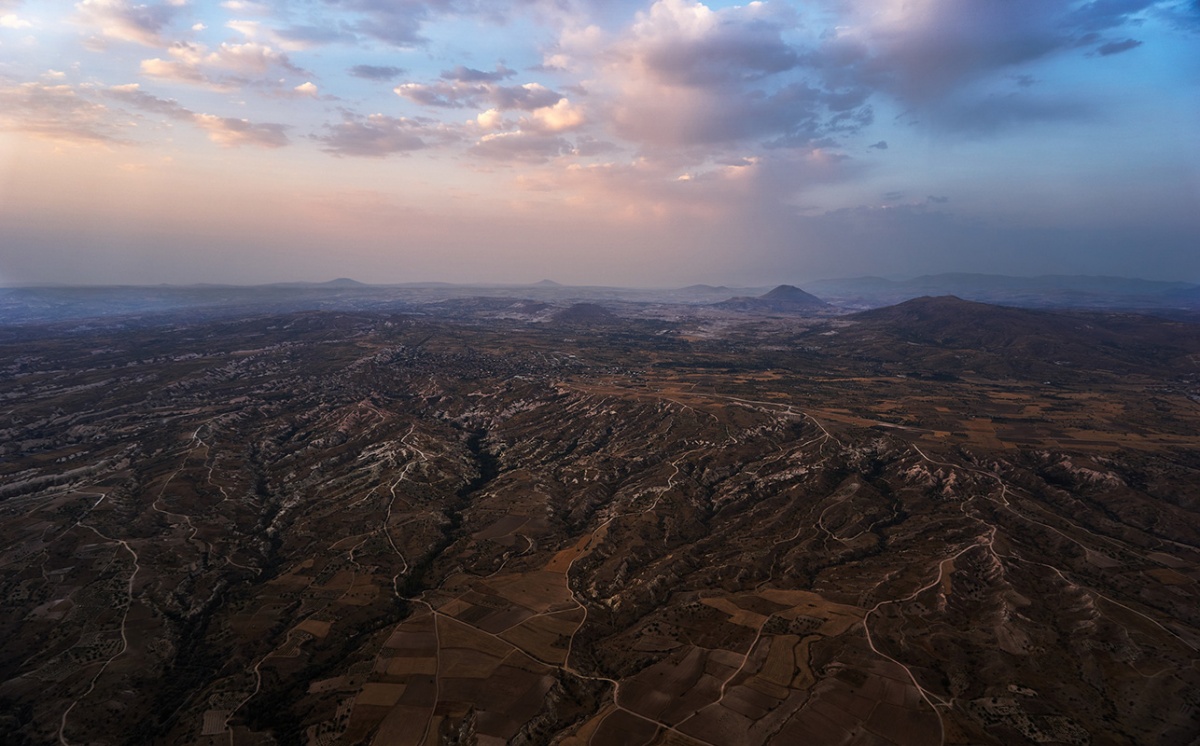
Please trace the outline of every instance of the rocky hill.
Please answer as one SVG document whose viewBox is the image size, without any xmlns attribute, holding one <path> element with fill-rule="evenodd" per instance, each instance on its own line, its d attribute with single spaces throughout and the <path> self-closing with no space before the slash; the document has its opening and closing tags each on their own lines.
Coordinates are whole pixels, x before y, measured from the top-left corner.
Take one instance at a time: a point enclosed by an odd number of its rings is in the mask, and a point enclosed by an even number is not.
<svg viewBox="0 0 1200 746">
<path fill-rule="evenodd" d="M 763 295 L 755 297 L 735 297 L 714 305 L 714 307 L 729 310 L 756 313 L 799 313 L 828 310 L 830 306 L 820 299 L 794 286 L 788 285 L 780 285 Z"/>
</svg>

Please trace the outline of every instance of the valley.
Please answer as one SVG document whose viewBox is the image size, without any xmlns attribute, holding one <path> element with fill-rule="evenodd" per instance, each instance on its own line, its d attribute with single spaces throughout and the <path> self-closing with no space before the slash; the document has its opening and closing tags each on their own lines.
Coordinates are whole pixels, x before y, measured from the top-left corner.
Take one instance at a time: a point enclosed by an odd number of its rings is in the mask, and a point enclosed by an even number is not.
<svg viewBox="0 0 1200 746">
<path fill-rule="evenodd" d="M 1194 325 L 1133 316 L 1032 313 L 941 298 L 850 316 L 682 316 L 576 313 L 536 322 L 504 312 L 425 315 L 370 311 L 307 311 L 93 329 L 10 330 L 0 353 L 4 437 L 0 441 L 0 728 L 19 743 L 386 744 L 1077 744 L 1187 743 L 1200 736 L 1200 335 Z"/>
</svg>

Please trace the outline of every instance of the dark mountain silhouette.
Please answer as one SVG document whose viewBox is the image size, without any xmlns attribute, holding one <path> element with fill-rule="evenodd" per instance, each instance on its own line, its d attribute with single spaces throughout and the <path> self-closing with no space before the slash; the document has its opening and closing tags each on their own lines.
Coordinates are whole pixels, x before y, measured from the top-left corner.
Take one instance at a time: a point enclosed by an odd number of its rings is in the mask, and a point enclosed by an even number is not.
<svg viewBox="0 0 1200 746">
<path fill-rule="evenodd" d="M 317 283 L 318 286 L 323 287 L 366 287 L 366 284 L 350 278 L 341 277 L 322 283 Z"/>
<path fill-rule="evenodd" d="M 794 286 L 785 284 L 776 287 L 759 298 L 776 303 L 786 303 L 825 306 L 825 302 L 813 295 Z"/>
<path fill-rule="evenodd" d="M 829 305 L 819 298 L 794 286 L 788 285 L 780 285 L 763 295 L 756 297 L 737 297 L 715 304 L 714 307 L 729 310 L 764 313 L 794 313 L 818 311 L 828 309 Z"/>
</svg>

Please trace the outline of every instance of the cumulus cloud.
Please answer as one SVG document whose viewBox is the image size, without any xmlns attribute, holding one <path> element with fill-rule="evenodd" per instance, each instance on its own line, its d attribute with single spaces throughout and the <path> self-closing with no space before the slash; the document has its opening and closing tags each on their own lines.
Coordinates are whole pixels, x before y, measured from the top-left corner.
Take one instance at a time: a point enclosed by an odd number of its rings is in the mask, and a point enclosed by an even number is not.
<svg viewBox="0 0 1200 746">
<path fill-rule="evenodd" d="M 110 86 L 102 94 L 115 101 L 174 120 L 192 123 L 206 132 L 212 141 L 225 147 L 247 145 L 269 148 L 283 147 L 289 143 L 286 133 L 287 125 L 272 123 L 254 123 L 247 120 L 194 112 L 172 99 L 164 99 L 142 90 L 138 83 Z"/>
<path fill-rule="evenodd" d="M 485 158 L 511 162 L 543 163 L 552 158 L 572 152 L 572 147 L 569 142 L 558 136 L 541 133 L 516 131 L 492 133 L 483 136 L 470 150 L 471 154 Z"/>
<path fill-rule="evenodd" d="M 194 120 L 196 125 L 206 131 L 212 141 L 224 147 L 236 147 L 248 145 L 266 148 L 277 148 L 285 146 L 289 143 L 286 133 L 287 125 L 272 123 L 254 123 L 245 119 L 222 117 L 209 114 L 196 114 Z"/>
<path fill-rule="evenodd" d="M 980 79 L 1089 44 L 1100 44 L 1101 54 L 1113 54 L 1132 48 L 1137 42 L 1104 40 L 1103 34 L 1126 23 L 1161 0 L 1094 0 L 1080 4 L 1071 0 L 974 0 L 968 4 L 955 0 L 913 0 L 881 5 L 873 0 L 851 0 L 843 6 L 847 12 L 819 47 L 805 56 L 805 63 L 821 70 L 831 80 L 843 79 L 882 90 L 910 105 L 931 105 Z"/>
<path fill-rule="evenodd" d="M 227 84 L 218 84 L 210 79 L 203 73 L 198 65 L 180 60 L 166 60 L 159 58 L 143 60 L 140 64 L 140 71 L 147 76 L 177 82 L 201 85 L 211 84 L 215 87 L 228 87 Z"/>
<path fill-rule="evenodd" d="M 532 111 L 529 117 L 522 119 L 520 125 L 522 130 L 544 133 L 559 133 L 577 129 L 586 123 L 586 117 L 581 109 L 573 104 L 566 98 L 561 98 L 552 106 L 540 107 Z"/>
<path fill-rule="evenodd" d="M 520 110 L 531 111 L 556 104 L 561 99 L 562 95 L 537 83 L 529 83 L 517 86 L 504 86 L 491 83 L 469 83 L 456 80 L 452 81 L 440 80 L 429 84 L 415 83 L 405 83 L 395 87 L 394 92 L 400 96 L 425 106 L 436 108 L 479 108 L 485 104 L 500 110 Z"/>
<path fill-rule="evenodd" d="M 128 0 L 84 0 L 76 4 L 76 22 L 84 27 L 94 29 L 106 37 L 154 47 L 165 46 L 164 32 L 186 4 L 186 0 L 171 0 L 167 2 L 134 4 Z"/>
<path fill-rule="evenodd" d="M 391 66 L 380 66 L 362 64 L 351 67 L 348 71 L 351 76 L 369 80 L 389 81 L 399 76 L 406 71 L 402 68 Z"/>
<path fill-rule="evenodd" d="M 1055 20 L 1057 0 L 980 0 L 969 4 L 948 0 L 924 0 L 880 6 L 863 0 L 852 4 L 849 15 L 807 61 L 831 79 L 846 78 L 856 83 L 884 89 L 910 103 L 925 103 L 986 72 L 1015 65 L 1044 56 L 1062 44 Z"/>
<path fill-rule="evenodd" d="M 303 73 L 301 69 L 293 65 L 286 54 L 278 52 L 269 46 L 250 42 L 241 44 L 222 43 L 216 50 L 204 57 L 203 62 L 208 65 L 230 70 L 243 75 L 262 75 L 275 68 L 295 73 Z"/>
<path fill-rule="evenodd" d="M 111 123 L 108 109 L 104 105 L 88 100 L 69 84 L 53 85 L 32 82 L 14 86 L 0 87 L 0 129 L 25 133 L 39 138 L 73 144 L 128 144 L 119 129 Z"/>
<path fill-rule="evenodd" d="M 296 93 L 303 96 L 315 98 L 318 96 L 318 86 L 310 81 L 306 81 L 305 83 L 295 86 L 293 90 Z"/>
<path fill-rule="evenodd" d="M 562 134 L 578 129 L 588 123 L 584 112 L 564 97 L 552 105 L 536 108 L 518 119 L 505 119 L 502 109 L 492 108 L 484 111 L 468 124 L 486 133 L 467 151 L 472 155 L 494 160 L 540 163 L 563 155 L 580 155 L 582 151 L 563 138 Z M 594 138 L 586 137 L 582 139 L 589 152 L 598 153 L 604 150 Z M 604 143 L 610 148 L 612 143 Z"/>
<path fill-rule="evenodd" d="M 440 82 L 432 84 L 425 84 L 410 82 L 398 85 L 393 90 L 397 95 L 428 107 L 447 108 L 462 108 L 466 106 L 475 104 L 486 91 L 482 86 L 464 86 L 456 84 Z"/>
<path fill-rule="evenodd" d="M 253 42 L 239 44 L 223 43 L 212 52 L 202 44 L 186 42 L 176 42 L 168 48 L 169 59 L 154 58 L 141 61 L 140 69 L 144 75 L 185 83 L 207 85 L 219 88 L 226 88 L 244 85 L 249 79 L 263 77 L 273 72 L 281 71 L 305 76 L 307 72 L 293 64 L 287 55 L 268 46 Z"/>
<path fill-rule="evenodd" d="M 855 132 L 872 120 L 868 88 L 860 84 L 829 83 L 805 67 L 805 56 L 784 37 L 797 21 L 788 10 L 762 3 L 714 10 L 701 3 L 678 0 L 658 0 L 618 36 L 605 41 L 599 32 L 570 31 L 561 37 L 557 52 L 576 66 L 589 58 L 599 71 L 591 87 L 600 101 L 593 108 L 602 111 L 613 132 L 629 142 L 663 148 L 735 147 L 742 142 L 757 140 L 777 146 L 804 147 L 828 143 L 833 135 Z"/>
<path fill-rule="evenodd" d="M 324 0 L 328 5 L 342 11 L 350 11 L 358 15 L 358 19 L 349 24 L 353 31 L 363 36 L 375 39 L 396 47 L 407 48 L 421 45 L 425 40 L 421 33 L 423 23 L 437 12 L 451 9 L 457 4 L 451 0 L 435 0 L 431 2 L 417 2 L 410 0 Z"/>
<path fill-rule="evenodd" d="M 474 122 L 477 127 L 486 131 L 497 130 L 513 127 L 511 123 L 505 121 L 503 114 L 499 109 L 492 108 L 481 113 L 475 118 Z"/>
<path fill-rule="evenodd" d="M 349 40 L 353 38 L 335 26 L 294 25 L 281 28 L 275 28 L 258 21 L 248 20 L 232 20 L 225 25 L 252 40 L 263 40 L 286 51 L 300 51 L 335 42 Z"/>
<path fill-rule="evenodd" d="M 176 100 L 159 98 L 142 90 L 139 84 L 134 83 L 112 86 L 103 91 L 104 95 L 110 98 L 143 110 L 159 114 L 177 120 L 192 120 L 195 116 L 193 112 L 182 106 Z"/>
<path fill-rule="evenodd" d="M 31 28 L 32 23 L 21 18 L 15 14 L 8 14 L 0 15 L 0 28 L 4 28 L 17 30 Z"/>
<path fill-rule="evenodd" d="M 710 86 L 716 83 L 760 78 L 792 69 L 799 63 L 799 55 L 781 38 L 784 25 L 762 2 L 717 12 L 702 4 L 678 0 L 659 0 L 633 24 L 625 47 L 631 62 L 646 75 L 659 82 L 673 85 Z"/>
<path fill-rule="evenodd" d="M 327 126 L 328 134 L 317 138 L 324 146 L 325 151 L 336 155 L 379 158 L 398 153 L 405 153 L 423 149 L 429 146 L 427 139 L 432 136 L 443 141 L 454 138 L 448 132 L 431 127 L 428 123 L 402 117 L 398 118 L 377 113 L 362 117 L 346 112 L 341 123 Z"/>
<path fill-rule="evenodd" d="M 325 6 L 344 16 L 344 26 L 360 36 L 400 48 L 409 49 L 426 45 L 429 41 L 423 32 L 426 26 L 448 16 L 459 18 L 469 17 L 477 21 L 502 26 L 523 15 L 551 28 L 560 28 L 576 24 L 582 19 L 594 16 L 625 15 L 640 2 L 628 0 L 523 0 L 501 3 L 481 0 L 322 0 Z"/>
<path fill-rule="evenodd" d="M 528 111 L 532 111 L 557 104 L 563 97 L 558 93 L 538 83 L 528 83 L 518 86 L 489 86 L 486 94 L 489 101 L 498 108 L 505 110 L 515 109 Z"/>
<path fill-rule="evenodd" d="M 513 76 L 517 73 L 501 64 L 492 72 L 481 71 L 463 66 L 459 66 L 451 70 L 443 71 L 440 77 L 445 80 L 459 81 L 466 83 L 495 83 Z"/>
<path fill-rule="evenodd" d="M 270 14 L 270 6 L 265 3 L 257 2 L 250 0 L 226 0 L 219 5 L 223 8 L 235 12 L 266 16 Z"/>
<path fill-rule="evenodd" d="M 740 89 L 648 86 L 639 82 L 628 87 L 614 102 L 611 109 L 611 122 L 617 133 L 628 140 L 664 147 L 689 147 L 699 145 L 732 145 L 740 141 L 757 138 L 778 146 L 806 147 L 827 142 L 830 135 L 839 132 L 852 132 L 871 121 L 872 111 L 866 103 L 866 91 L 860 94 L 861 107 L 829 111 L 830 94 L 803 82 L 792 83 L 772 92 L 746 91 Z"/>
<path fill-rule="evenodd" d="M 1093 56 L 1111 56 L 1137 47 L 1141 42 L 1123 37 L 1111 38 L 1107 35 L 1137 22 L 1138 15 L 1166 4 L 1160 0 L 1096 0 L 1080 3 L 1073 0 L 921 0 L 881 3 L 871 0 L 846 0 L 835 6 L 839 14 L 817 43 L 803 52 L 800 65 L 819 78 L 821 87 L 868 91 L 872 96 L 892 98 L 916 120 L 946 131 L 961 127 L 964 134 L 980 135 L 1010 127 L 1086 115 L 1086 107 L 1065 99 L 1057 103 L 1027 96 L 995 97 L 996 83 L 1010 80 L 1027 89 L 1037 82 L 1028 67 L 1057 55 L 1078 54 L 1080 49 L 1090 49 Z"/>
</svg>

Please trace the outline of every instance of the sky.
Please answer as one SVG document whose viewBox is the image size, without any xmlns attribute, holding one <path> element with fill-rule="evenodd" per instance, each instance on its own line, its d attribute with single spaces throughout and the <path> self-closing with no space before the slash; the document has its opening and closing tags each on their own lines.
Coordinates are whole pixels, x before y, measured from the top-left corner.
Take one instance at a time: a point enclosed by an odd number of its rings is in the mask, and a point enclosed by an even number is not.
<svg viewBox="0 0 1200 746">
<path fill-rule="evenodd" d="M 899 278 L 942 272 L 1111 275 L 1200 282 L 1200 0 L 814 0 L 747 3 L 627 0 L 227 0 L 0 0 L 0 284 L 252 283 L 350 278 L 366 282 L 536 282 L 672 287 L 695 283 L 755 285 L 869 275 Z"/>
</svg>

